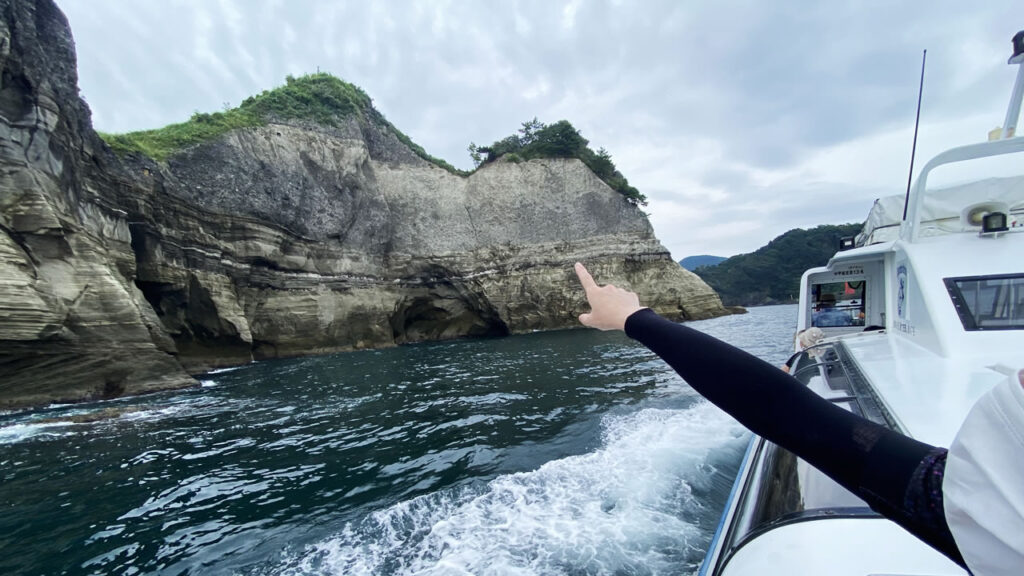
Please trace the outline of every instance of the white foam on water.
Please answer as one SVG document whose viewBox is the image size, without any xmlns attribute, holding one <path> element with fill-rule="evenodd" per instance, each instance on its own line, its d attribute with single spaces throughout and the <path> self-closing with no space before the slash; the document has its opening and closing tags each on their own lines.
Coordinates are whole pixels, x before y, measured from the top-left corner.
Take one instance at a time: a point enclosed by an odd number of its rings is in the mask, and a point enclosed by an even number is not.
<svg viewBox="0 0 1024 576">
<path fill-rule="evenodd" d="M 714 469 L 712 456 L 728 449 L 739 454 L 745 444 L 746 432 L 733 420 L 705 402 L 683 410 L 646 409 L 626 415 L 604 417 L 604 445 L 592 453 L 551 461 L 534 471 L 501 476 L 476 489 L 447 490 L 406 501 L 374 513 L 358 524 L 348 524 L 342 533 L 292 554 L 271 572 L 295 576 L 311 574 L 506 575 L 531 574 L 677 574 L 698 562 L 709 536 L 696 526 L 702 505 L 692 494 L 693 487 L 706 485 Z"/>
<path fill-rule="evenodd" d="M 65 430 L 57 431 L 51 430 L 55 428 L 59 429 L 66 428 L 69 423 L 49 423 L 21 423 L 0 427 L 0 445 L 12 444 L 23 441 L 36 436 L 48 436 L 57 437 L 70 435 L 74 433 Z"/>
<path fill-rule="evenodd" d="M 119 415 L 118 419 L 125 421 L 146 421 L 157 420 L 181 413 L 191 407 L 186 403 L 178 404 L 155 407 L 147 409 L 129 412 Z"/>
<path fill-rule="evenodd" d="M 244 368 L 250 364 L 254 364 L 255 362 L 250 363 L 237 366 L 223 368 L 212 370 L 206 373 L 208 375 L 220 374 L 235 371 Z"/>
<path fill-rule="evenodd" d="M 95 420 L 81 421 L 72 420 L 78 416 L 86 416 L 94 412 L 102 412 L 103 408 L 72 409 L 42 421 L 25 421 L 5 426 L 0 426 L 0 445 L 12 444 L 36 437 L 61 437 L 79 434 L 96 426 L 100 426 L 120 421 L 148 421 L 161 419 L 182 412 L 188 406 L 176 405 L 131 410 L 120 413 L 114 413 Z"/>
</svg>

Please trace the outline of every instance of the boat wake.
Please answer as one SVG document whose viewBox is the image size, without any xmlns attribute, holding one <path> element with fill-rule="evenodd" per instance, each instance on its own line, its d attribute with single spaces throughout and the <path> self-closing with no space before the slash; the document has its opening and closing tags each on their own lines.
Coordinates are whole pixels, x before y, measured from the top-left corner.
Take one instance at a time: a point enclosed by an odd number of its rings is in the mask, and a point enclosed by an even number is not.
<svg viewBox="0 0 1024 576">
<path fill-rule="evenodd" d="M 702 558 L 720 511 L 706 509 L 700 502 L 725 500 L 725 495 L 709 499 L 709 491 L 728 491 L 748 435 L 737 423 L 707 403 L 701 402 L 682 410 L 646 409 L 625 415 L 611 415 L 604 417 L 602 447 L 591 453 L 551 461 L 534 471 L 500 476 L 485 484 L 449 489 L 405 501 L 373 513 L 359 522 L 346 525 L 340 534 L 288 554 L 278 565 L 264 567 L 255 573 L 296 576 L 311 574 L 587 574 L 610 573 L 650 574 L 694 572 Z"/>
</svg>

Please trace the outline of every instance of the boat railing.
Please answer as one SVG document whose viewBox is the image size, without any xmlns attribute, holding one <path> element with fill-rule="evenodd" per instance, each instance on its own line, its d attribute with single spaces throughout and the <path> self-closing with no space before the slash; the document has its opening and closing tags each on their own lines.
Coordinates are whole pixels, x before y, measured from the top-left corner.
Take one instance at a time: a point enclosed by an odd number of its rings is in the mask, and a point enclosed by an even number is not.
<svg viewBox="0 0 1024 576">
<path fill-rule="evenodd" d="M 1020 137 L 979 143 L 954 148 L 943 152 L 932 158 L 922 169 L 920 174 L 911 191 L 908 206 L 907 218 L 902 222 L 900 230 L 900 237 L 906 241 L 914 242 L 920 237 L 921 213 L 929 174 L 937 167 L 954 163 L 1015 153 L 1024 152 L 1024 138 Z"/>
<path fill-rule="evenodd" d="M 1015 83 L 999 139 L 955 148 L 943 152 L 933 158 L 924 166 L 912 190 L 908 191 L 907 211 L 900 228 L 900 238 L 906 241 L 913 242 L 919 238 L 921 223 L 921 210 L 928 177 L 931 171 L 938 166 L 969 160 L 997 156 L 1024 151 L 1024 138 L 1014 137 L 1024 95 L 1024 31 L 1020 31 L 1012 38 L 1013 52 L 1007 63 L 1018 67 Z"/>
</svg>

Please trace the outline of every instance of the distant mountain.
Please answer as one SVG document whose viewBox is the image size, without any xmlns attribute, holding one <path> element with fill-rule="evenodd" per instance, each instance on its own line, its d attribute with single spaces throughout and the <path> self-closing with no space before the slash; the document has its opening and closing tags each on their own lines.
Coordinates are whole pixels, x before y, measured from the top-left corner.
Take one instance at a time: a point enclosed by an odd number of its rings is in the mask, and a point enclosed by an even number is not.
<svg viewBox="0 0 1024 576">
<path fill-rule="evenodd" d="M 686 269 L 692 271 L 701 266 L 714 266 L 726 260 L 727 258 L 718 256 L 708 255 L 698 255 L 694 256 L 689 256 L 679 261 L 679 264 Z"/>
<path fill-rule="evenodd" d="M 693 271 L 720 294 L 723 304 L 729 306 L 736 305 L 747 306 L 795 302 L 799 297 L 799 284 L 802 273 L 809 268 L 825 265 L 838 248 L 840 238 L 856 235 L 861 230 L 862 224 L 851 223 L 840 225 L 822 225 L 809 230 L 795 229 L 782 234 L 752 253 L 734 256 L 714 266 L 700 266 Z"/>
</svg>

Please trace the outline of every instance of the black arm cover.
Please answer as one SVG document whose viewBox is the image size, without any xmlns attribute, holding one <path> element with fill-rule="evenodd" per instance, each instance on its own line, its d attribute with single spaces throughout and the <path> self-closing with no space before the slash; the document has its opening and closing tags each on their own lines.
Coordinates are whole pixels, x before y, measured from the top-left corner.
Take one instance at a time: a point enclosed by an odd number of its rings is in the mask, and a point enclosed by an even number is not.
<svg viewBox="0 0 1024 576">
<path fill-rule="evenodd" d="M 822 398 L 781 370 L 745 352 L 694 329 L 663 319 L 648 308 L 630 315 L 624 327 L 627 335 L 645 345 L 663 359 L 695 390 L 755 433 L 791 451 L 867 502 L 873 509 L 894 521 L 962 566 L 964 562 L 947 527 L 942 509 L 941 476 L 945 457 L 944 450 L 917 441 L 860 417 Z"/>
</svg>

